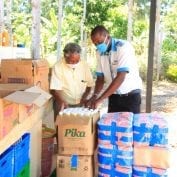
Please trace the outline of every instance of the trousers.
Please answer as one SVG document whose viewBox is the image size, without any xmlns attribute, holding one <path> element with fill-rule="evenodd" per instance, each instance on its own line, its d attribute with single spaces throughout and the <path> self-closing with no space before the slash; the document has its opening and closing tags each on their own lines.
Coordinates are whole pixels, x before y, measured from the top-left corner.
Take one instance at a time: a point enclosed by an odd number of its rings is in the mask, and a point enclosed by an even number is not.
<svg viewBox="0 0 177 177">
<path fill-rule="evenodd" d="M 136 92 L 138 93 L 131 92 L 133 93 L 129 92 L 132 94 L 125 94 L 121 95 L 117 94 L 112 94 L 108 99 L 108 112 L 125 112 L 140 113 L 141 99 L 141 92 Z"/>
</svg>

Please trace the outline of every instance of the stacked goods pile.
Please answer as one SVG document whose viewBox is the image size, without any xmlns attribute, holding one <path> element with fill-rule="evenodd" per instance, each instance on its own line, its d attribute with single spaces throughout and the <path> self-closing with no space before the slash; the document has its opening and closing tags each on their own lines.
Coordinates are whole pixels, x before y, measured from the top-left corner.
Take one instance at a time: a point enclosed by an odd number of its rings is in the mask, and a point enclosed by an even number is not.
<svg viewBox="0 0 177 177">
<path fill-rule="evenodd" d="M 132 113 L 124 112 L 118 112 L 116 113 L 112 113 L 104 114 L 98 122 L 98 176 L 101 177 L 114 177 L 118 176 L 127 177 L 131 177 L 132 175 L 133 153 L 133 132 L 132 127 L 133 115 Z"/>
<path fill-rule="evenodd" d="M 150 175 L 159 177 L 162 176 L 168 176 L 172 177 L 169 174 L 170 168 L 174 157 L 173 156 L 175 151 L 173 152 L 174 149 L 172 148 L 170 139 L 169 125 L 167 119 L 163 116 L 159 114 L 155 113 L 140 113 L 142 114 L 138 114 L 134 115 L 133 130 L 134 130 L 133 134 L 134 146 L 134 162 L 133 173 L 135 177 L 145 176 L 144 175 L 148 176 Z"/>
<path fill-rule="evenodd" d="M 58 115 L 57 119 L 58 131 L 58 148 L 57 167 L 57 176 L 59 177 L 63 176 L 72 177 L 76 177 L 80 176 L 85 177 L 93 177 L 94 174 L 93 157 L 96 147 L 96 125 L 99 118 L 99 114 L 98 110 L 90 110 L 86 108 L 79 107 L 77 108 L 68 108 Z"/>
<path fill-rule="evenodd" d="M 98 177 L 143 177 L 147 176 L 158 177 L 175 177 L 176 165 L 176 161 L 177 151 L 174 146 L 177 141 L 177 132 L 176 128 L 169 126 L 169 122 L 173 122 L 175 126 L 175 119 L 167 119 L 164 114 L 152 113 L 146 113 L 134 114 L 126 112 L 119 112 L 115 113 L 110 113 L 104 114 L 98 122 L 98 150 L 97 154 L 98 160 Z"/>
</svg>

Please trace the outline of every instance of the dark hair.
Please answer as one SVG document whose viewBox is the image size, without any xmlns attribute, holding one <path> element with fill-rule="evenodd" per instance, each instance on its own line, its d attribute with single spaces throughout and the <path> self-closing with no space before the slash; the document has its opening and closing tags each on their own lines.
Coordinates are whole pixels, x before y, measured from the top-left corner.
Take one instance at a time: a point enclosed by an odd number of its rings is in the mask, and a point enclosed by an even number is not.
<svg viewBox="0 0 177 177">
<path fill-rule="evenodd" d="M 70 43 L 66 44 L 63 51 L 65 54 L 68 53 L 73 53 L 78 52 L 76 53 L 81 53 L 81 48 L 78 44 L 74 43 Z"/>
<path fill-rule="evenodd" d="M 109 34 L 108 30 L 102 25 L 100 25 L 96 26 L 96 27 L 92 29 L 91 34 L 91 36 L 95 36 L 94 35 L 99 33 L 102 34 Z"/>
</svg>

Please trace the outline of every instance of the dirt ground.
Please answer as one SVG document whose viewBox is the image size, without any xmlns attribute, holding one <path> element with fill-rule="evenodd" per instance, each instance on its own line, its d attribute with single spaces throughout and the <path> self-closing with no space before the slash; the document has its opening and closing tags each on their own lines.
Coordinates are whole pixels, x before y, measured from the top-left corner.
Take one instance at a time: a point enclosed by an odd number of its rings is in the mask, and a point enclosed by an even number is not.
<svg viewBox="0 0 177 177">
<path fill-rule="evenodd" d="M 160 82 L 155 82 L 153 83 L 152 94 L 152 109 L 151 107 L 152 112 L 154 111 L 161 112 L 172 113 L 177 112 L 177 83 L 173 83 L 165 81 L 158 81 Z M 141 108 L 142 112 L 145 112 L 146 98 L 146 86 L 145 83 L 143 87 L 142 98 L 142 106 Z"/>
</svg>

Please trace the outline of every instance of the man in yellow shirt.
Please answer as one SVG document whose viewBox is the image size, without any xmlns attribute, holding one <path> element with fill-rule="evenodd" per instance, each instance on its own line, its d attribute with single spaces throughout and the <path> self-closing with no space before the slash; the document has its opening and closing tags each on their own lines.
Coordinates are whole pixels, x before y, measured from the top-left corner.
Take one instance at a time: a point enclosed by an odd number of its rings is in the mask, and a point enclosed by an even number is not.
<svg viewBox="0 0 177 177">
<path fill-rule="evenodd" d="M 57 114 L 65 108 L 70 107 L 82 106 L 85 102 L 91 90 L 91 87 L 95 86 L 94 85 L 94 83 L 92 75 L 88 65 L 87 65 L 86 61 L 80 59 L 81 48 L 78 44 L 72 43 L 68 43 L 64 48 L 63 53 L 64 51 L 64 58 L 63 58 L 56 63 L 52 69 L 52 73 L 50 85 L 51 92 L 54 96 L 57 107 Z"/>
</svg>

